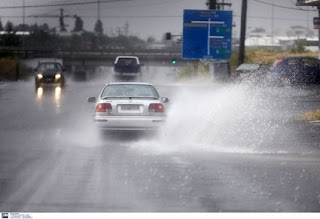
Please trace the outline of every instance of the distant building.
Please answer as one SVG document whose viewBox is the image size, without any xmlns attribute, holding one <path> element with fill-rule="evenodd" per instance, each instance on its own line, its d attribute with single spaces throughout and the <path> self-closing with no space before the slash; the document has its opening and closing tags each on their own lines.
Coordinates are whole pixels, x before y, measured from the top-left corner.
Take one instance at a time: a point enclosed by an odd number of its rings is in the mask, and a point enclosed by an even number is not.
<svg viewBox="0 0 320 219">
<path fill-rule="evenodd" d="M 12 34 L 13 33 L 16 35 L 29 35 L 32 34 L 28 31 L 19 31 L 8 33 L 10 32 L 4 31 L 0 31 L 0 35 Z"/>
<path fill-rule="evenodd" d="M 147 45 L 147 49 L 164 49 L 168 47 L 169 46 L 163 43 L 151 43 Z"/>
<path fill-rule="evenodd" d="M 248 47 L 256 47 L 263 48 L 261 47 L 267 48 L 271 48 L 271 47 L 275 48 L 280 48 L 280 41 L 275 37 L 266 36 L 256 35 L 252 35 L 248 37 L 247 37 L 245 41 L 245 46 Z"/>
<path fill-rule="evenodd" d="M 270 37 L 272 36 L 255 35 L 251 35 L 245 39 L 245 46 L 247 47 L 266 48 L 270 48 L 284 50 L 288 50 L 292 49 L 296 46 L 295 42 L 298 40 L 306 40 L 308 45 L 307 47 L 306 45 L 306 49 L 315 52 L 319 51 L 318 50 L 318 39 L 314 37 L 308 37 L 282 36 L 278 36 Z"/>
</svg>

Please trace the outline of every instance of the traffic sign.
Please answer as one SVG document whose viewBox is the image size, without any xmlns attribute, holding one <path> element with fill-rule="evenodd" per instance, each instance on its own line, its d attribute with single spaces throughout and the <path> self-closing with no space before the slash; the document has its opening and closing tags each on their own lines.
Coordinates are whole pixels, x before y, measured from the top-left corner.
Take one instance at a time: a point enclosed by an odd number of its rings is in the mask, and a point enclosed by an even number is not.
<svg viewBox="0 0 320 219">
<path fill-rule="evenodd" d="M 232 24 L 232 11 L 210 10 L 184 10 L 183 35 L 183 45 L 182 58 L 187 59 L 229 59 L 231 55 Z"/>
</svg>

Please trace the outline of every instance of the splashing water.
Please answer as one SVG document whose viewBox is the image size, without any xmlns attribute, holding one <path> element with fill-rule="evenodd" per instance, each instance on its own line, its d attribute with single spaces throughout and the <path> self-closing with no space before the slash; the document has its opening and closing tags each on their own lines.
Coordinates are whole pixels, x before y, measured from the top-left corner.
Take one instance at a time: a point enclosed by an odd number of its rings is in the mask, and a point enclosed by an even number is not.
<svg viewBox="0 0 320 219">
<path fill-rule="evenodd" d="M 264 90 L 255 89 L 244 86 L 228 86 L 217 88 L 211 86 L 205 89 L 185 88 L 175 94 L 173 102 L 168 110 L 168 119 L 166 124 L 156 138 L 152 140 L 143 140 L 130 144 L 131 147 L 146 150 L 146 149 L 157 153 L 183 152 L 198 151 L 206 151 L 232 153 L 286 153 L 286 150 L 278 149 L 274 149 L 270 150 L 270 144 L 275 141 L 276 137 L 281 131 L 281 125 L 287 121 L 290 116 L 282 114 L 276 114 L 275 108 L 277 104 L 272 97 L 266 95 Z"/>
</svg>

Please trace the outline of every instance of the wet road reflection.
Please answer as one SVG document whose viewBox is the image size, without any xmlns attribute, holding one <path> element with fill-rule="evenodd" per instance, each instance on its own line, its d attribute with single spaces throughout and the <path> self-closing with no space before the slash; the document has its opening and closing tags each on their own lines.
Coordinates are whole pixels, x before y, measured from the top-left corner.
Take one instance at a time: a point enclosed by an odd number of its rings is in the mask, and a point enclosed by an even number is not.
<svg viewBox="0 0 320 219">
<path fill-rule="evenodd" d="M 37 102 L 41 102 L 47 100 L 53 100 L 56 110 L 57 113 L 61 112 L 60 111 L 61 106 L 61 102 L 63 90 L 60 86 L 56 86 L 58 87 L 40 87 L 36 88 L 36 96 Z"/>
</svg>

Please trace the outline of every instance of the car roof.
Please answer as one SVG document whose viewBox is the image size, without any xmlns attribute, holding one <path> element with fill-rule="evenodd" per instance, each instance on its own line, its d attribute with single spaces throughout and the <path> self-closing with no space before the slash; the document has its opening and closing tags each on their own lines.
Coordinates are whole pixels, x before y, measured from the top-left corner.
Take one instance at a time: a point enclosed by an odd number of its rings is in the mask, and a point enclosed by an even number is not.
<svg viewBox="0 0 320 219">
<path fill-rule="evenodd" d="M 135 56 L 118 56 L 115 58 L 119 59 L 117 58 L 133 58 L 137 59 L 139 57 Z"/>
<path fill-rule="evenodd" d="M 239 68 L 239 66 L 252 65 L 262 65 L 262 63 L 243 63 L 238 66 Z"/>
<path fill-rule="evenodd" d="M 119 59 L 135 59 L 139 65 L 140 63 L 140 61 L 138 57 L 136 56 L 117 56 L 115 60 L 115 63 L 117 63 Z"/>
<path fill-rule="evenodd" d="M 305 58 L 318 59 L 318 58 L 310 56 L 293 56 L 289 57 L 285 57 L 281 59 L 301 59 Z"/>
<path fill-rule="evenodd" d="M 149 85 L 154 86 L 150 83 L 144 82 L 111 82 L 105 85 Z"/>
</svg>

